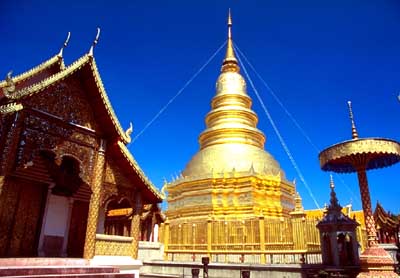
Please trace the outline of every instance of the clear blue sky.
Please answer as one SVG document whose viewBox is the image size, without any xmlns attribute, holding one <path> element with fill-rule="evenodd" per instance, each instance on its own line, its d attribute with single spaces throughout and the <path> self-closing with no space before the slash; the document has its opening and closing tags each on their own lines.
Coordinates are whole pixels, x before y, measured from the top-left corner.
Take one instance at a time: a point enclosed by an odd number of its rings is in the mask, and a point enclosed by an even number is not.
<svg viewBox="0 0 400 278">
<path fill-rule="evenodd" d="M 226 16 L 228 8 L 232 9 L 234 24 L 233 30 L 234 40 L 306 132 L 316 146 L 321 149 L 343 140 L 350 139 L 351 133 L 346 101 L 352 100 L 358 130 L 361 137 L 383 137 L 400 140 L 400 103 L 397 99 L 400 87 L 400 2 L 393 0 L 357 1 L 131 1 L 15 1 L 0 2 L 0 75 L 4 76 L 11 69 L 18 74 L 38 64 L 58 52 L 68 31 L 72 32 L 70 44 L 64 53 L 67 65 L 88 51 L 95 35 L 96 27 L 100 25 L 102 31 L 95 55 L 102 79 L 117 115 L 125 128 L 131 120 L 134 125 L 133 137 L 177 92 L 226 39 Z M 204 128 L 204 116 L 209 111 L 223 55 L 223 50 L 184 92 L 136 142 L 128 146 L 145 172 L 157 187 L 162 187 L 163 176 L 170 180 L 172 175 L 181 171 L 198 149 L 197 137 Z M 275 101 L 253 74 L 253 80 L 309 185 L 321 206 L 329 200 L 329 174 L 321 171 L 316 150 L 310 145 Z M 386 209 L 400 214 L 400 164 L 389 168 L 368 172 L 373 207 L 378 199 Z M 297 175 L 249 85 L 249 95 L 254 99 L 254 109 L 260 117 L 259 127 L 267 136 L 266 148 L 280 163 L 288 179 L 298 179 L 298 190 L 302 195 L 305 208 L 315 208 L 314 204 Z M 342 206 L 352 200 L 356 210 L 361 207 L 356 174 L 347 174 L 335 177 L 338 196 Z"/>
</svg>

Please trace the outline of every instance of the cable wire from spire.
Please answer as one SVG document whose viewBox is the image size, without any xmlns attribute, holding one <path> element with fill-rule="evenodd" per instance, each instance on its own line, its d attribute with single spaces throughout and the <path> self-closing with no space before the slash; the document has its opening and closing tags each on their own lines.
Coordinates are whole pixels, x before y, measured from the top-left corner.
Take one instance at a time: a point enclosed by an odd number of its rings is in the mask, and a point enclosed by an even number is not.
<svg viewBox="0 0 400 278">
<path fill-rule="evenodd" d="M 227 43 L 227 41 L 225 41 L 211 56 L 199 69 L 183 86 L 159 111 L 156 114 L 144 127 L 142 130 L 140 130 L 132 140 L 131 143 L 133 143 L 151 126 L 158 118 L 169 106 L 190 84 L 203 70 L 215 57 Z"/>
<path fill-rule="evenodd" d="M 286 108 L 278 97 L 270 87 L 267 83 L 255 69 L 254 67 L 243 53 L 235 43 L 235 48 L 252 70 L 271 94 L 275 100 L 281 107 L 288 116 L 306 139 L 310 144 L 318 153 L 320 152 L 320 148 L 317 147 L 311 140 L 304 130 L 293 116 Z"/>
<path fill-rule="evenodd" d="M 314 149 L 318 154 L 321 150 L 321 149 L 313 143 L 311 139 L 304 130 L 294 117 L 283 104 L 282 102 L 268 84 L 256 70 L 255 68 L 236 44 L 234 46 L 236 51 L 241 55 L 244 60 L 249 66 L 267 89 L 276 101 L 292 121 L 297 128 L 304 137 Z M 354 193 L 348 185 L 344 182 L 343 178 L 339 175 L 335 174 L 335 176 L 345 187 L 348 192 L 359 205 L 361 205 L 361 203 L 359 199 Z"/>
<path fill-rule="evenodd" d="M 319 203 L 318 203 L 306 181 L 296 162 L 289 149 L 277 127 L 269 112 L 255 87 L 253 82 L 248 73 L 246 68 L 242 62 L 240 56 L 242 55 L 237 55 L 241 68 L 242 67 L 245 74 L 263 109 L 273 128 L 282 146 L 289 158 L 292 164 L 300 179 L 305 186 L 310 196 L 314 202 L 318 209 L 320 209 Z M 235 46 L 234 46 L 236 51 L 237 47 Z"/>
</svg>

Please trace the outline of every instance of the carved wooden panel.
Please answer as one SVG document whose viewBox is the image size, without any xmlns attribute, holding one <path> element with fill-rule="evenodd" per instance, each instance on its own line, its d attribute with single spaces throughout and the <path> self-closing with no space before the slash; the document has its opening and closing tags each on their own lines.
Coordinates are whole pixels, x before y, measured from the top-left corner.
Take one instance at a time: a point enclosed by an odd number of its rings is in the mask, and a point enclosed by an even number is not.
<svg viewBox="0 0 400 278">
<path fill-rule="evenodd" d="M 87 95 L 82 87 L 81 83 L 76 79 L 72 77 L 69 77 L 68 82 L 60 82 L 54 86 L 50 87 L 44 91 L 37 94 L 25 101 L 32 107 L 60 117 L 66 121 L 77 124 L 99 131 L 91 105 Z"/>
<path fill-rule="evenodd" d="M 39 228 L 41 221 L 41 216 L 47 190 L 43 185 L 25 181 L 20 179 L 8 179 L 3 193 L 0 197 L 0 257 L 4 256 L 17 257 L 23 256 L 28 257 L 36 256 Z"/>
<path fill-rule="evenodd" d="M 28 115 L 24 120 L 24 126 L 18 146 L 17 157 L 17 167 L 29 167 L 35 155 L 38 155 L 40 150 L 49 150 L 56 154 L 56 163 L 61 164 L 63 156 L 70 156 L 74 158 L 79 162 L 80 168 L 80 176 L 83 181 L 89 185 L 91 184 L 91 179 L 93 168 L 93 163 L 95 156 L 95 149 L 98 145 L 95 137 L 80 133 L 72 129 L 40 117 L 36 115 Z"/>
<path fill-rule="evenodd" d="M 135 189 L 134 185 L 126 176 L 122 171 L 114 160 L 109 157 L 107 157 L 106 167 L 105 172 L 104 187 L 103 185 L 104 190 L 102 198 L 102 202 L 103 206 L 113 195 L 117 200 L 121 198 L 127 198 L 133 205 L 135 202 L 133 198 Z"/>
</svg>

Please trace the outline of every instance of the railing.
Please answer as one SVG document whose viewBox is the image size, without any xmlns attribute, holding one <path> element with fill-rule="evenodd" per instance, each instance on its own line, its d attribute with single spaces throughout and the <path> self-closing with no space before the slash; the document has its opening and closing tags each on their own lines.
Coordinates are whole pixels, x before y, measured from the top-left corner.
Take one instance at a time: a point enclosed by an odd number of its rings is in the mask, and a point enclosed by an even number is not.
<svg viewBox="0 0 400 278">
<path fill-rule="evenodd" d="M 265 219 L 261 217 L 238 220 L 221 220 L 209 219 L 199 220 L 189 223 L 181 222 L 164 223 L 162 230 L 165 247 L 165 259 L 172 261 L 200 261 L 201 257 L 208 256 L 212 262 L 241 263 L 268 263 L 272 264 L 285 263 L 321 263 L 319 232 L 316 227 L 316 220 L 300 218 L 290 219 Z"/>
<path fill-rule="evenodd" d="M 305 250 L 291 250 L 289 251 L 285 251 L 245 252 L 237 252 L 231 251 L 221 252 L 212 251 L 210 255 L 210 260 L 216 263 L 236 263 L 259 264 L 318 264 L 322 262 L 321 252 L 313 252 Z M 192 251 L 184 250 L 170 250 L 166 252 L 168 261 L 186 261 L 201 262 L 201 258 L 209 255 L 207 252 Z"/>
</svg>

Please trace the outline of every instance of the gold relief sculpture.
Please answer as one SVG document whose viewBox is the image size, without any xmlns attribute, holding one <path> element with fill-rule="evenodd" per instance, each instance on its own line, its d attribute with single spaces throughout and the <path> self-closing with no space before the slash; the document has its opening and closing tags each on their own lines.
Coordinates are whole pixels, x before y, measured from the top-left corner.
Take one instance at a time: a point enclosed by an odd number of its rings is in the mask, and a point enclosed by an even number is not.
<svg viewBox="0 0 400 278">
<path fill-rule="evenodd" d="M 130 237 L 115 236 L 105 235 L 100 235 L 96 235 L 95 251 L 95 255 L 112 256 L 131 256 L 131 244 L 132 238 Z"/>
<path fill-rule="evenodd" d="M 93 144 L 96 142 L 94 137 L 87 135 L 77 135 L 77 131 L 73 132 L 73 129 L 67 127 L 34 115 L 29 115 L 24 120 L 24 127 L 18 147 L 17 158 L 17 166 L 24 167 L 42 150 L 48 150 L 53 152 L 56 156 L 56 161 L 61 162 L 63 156 L 72 156 L 79 162 L 80 168 L 80 176 L 85 183 L 90 184 L 90 179 L 93 167 L 94 149 L 98 144 Z M 72 141 L 69 140 L 72 136 Z"/>
<path fill-rule="evenodd" d="M 82 86 L 78 80 L 71 76 L 68 80 L 63 81 L 52 87 L 48 88 L 42 93 L 37 95 L 33 98 L 26 100 L 27 104 L 41 110 L 61 118 L 66 122 L 78 124 L 93 130 L 99 130 L 88 99 L 84 96 L 88 95 L 81 89 Z M 65 103 L 73 103 L 73 105 L 65 105 Z"/>
</svg>

